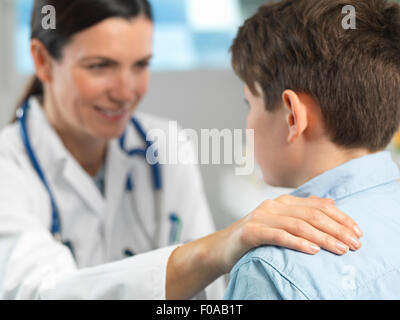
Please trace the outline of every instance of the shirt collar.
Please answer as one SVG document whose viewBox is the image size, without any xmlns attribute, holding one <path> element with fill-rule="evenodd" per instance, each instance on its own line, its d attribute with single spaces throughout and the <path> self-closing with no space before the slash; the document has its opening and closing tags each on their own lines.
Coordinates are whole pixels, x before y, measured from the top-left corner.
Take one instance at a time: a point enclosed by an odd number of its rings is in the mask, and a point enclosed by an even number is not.
<svg viewBox="0 0 400 320">
<path fill-rule="evenodd" d="M 329 198 L 337 200 L 358 192 L 395 181 L 399 179 L 399 169 L 392 159 L 390 152 L 386 151 L 361 157 L 347 162 L 316 177 L 306 183 L 291 193 L 293 196 L 302 197 L 307 197 L 314 195 L 323 198 Z"/>
</svg>

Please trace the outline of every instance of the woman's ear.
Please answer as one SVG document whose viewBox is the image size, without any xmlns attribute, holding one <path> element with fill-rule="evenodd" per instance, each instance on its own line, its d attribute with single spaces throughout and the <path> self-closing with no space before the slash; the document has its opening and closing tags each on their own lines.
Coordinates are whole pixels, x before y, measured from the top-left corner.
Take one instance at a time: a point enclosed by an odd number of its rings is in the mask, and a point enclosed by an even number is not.
<svg viewBox="0 0 400 320">
<path fill-rule="evenodd" d="M 282 95 L 283 103 L 287 113 L 286 119 L 289 131 L 288 138 L 288 143 L 293 143 L 297 138 L 301 136 L 308 126 L 307 113 L 307 106 L 300 100 L 298 95 L 294 91 L 290 90 L 285 90 Z"/>
<path fill-rule="evenodd" d="M 46 48 L 40 40 L 36 39 L 32 39 L 30 47 L 32 57 L 37 77 L 44 83 L 50 82 L 52 79 L 52 61 L 51 57 Z"/>
</svg>

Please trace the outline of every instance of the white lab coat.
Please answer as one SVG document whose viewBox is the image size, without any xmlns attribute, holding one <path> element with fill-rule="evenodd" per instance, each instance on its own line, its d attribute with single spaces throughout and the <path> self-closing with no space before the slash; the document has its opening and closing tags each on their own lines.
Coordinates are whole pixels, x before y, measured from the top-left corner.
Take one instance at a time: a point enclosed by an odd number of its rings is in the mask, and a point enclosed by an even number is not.
<svg viewBox="0 0 400 320">
<path fill-rule="evenodd" d="M 154 233 L 154 200 L 150 168 L 143 157 L 128 158 L 121 150 L 117 139 L 110 142 L 106 161 L 105 192 L 104 198 L 92 179 L 69 153 L 47 120 L 36 98 L 31 98 L 27 124 L 31 142 L 56 200 L 61 220 L 63 240 L 70 240 L 74 247 L 75 259 L 68 248 L 55 240 L 50 233 L 51 221 L 51 208 L 48 194 L 33 168 L 21 140 L 18 122 L 8 126 L 0 132 L 0 298 L 7 299 L 165 299 L 166 266 L 170 255 L 177 245 L 170 246 L 169 237 L 171 226 L 169 215 L 173 212 L 179 215 L 183 222 L 180 244 L 214 232 L 214 227 L 202 186 L 201 178 L 198 167 L 194 165 L 161 165 L 163 188 L 161 204 L 162 218 L 159 249 L 153 251 L 132 213 L 131 196 L 125 190 L 128 171 L 132 172 L 135 185 L 138 211 L 150 234 Z M 168 132 L 168 122 L 147 115 L 136 113 L 135 115 L 147 132 L 154 127 Z M 220 278 L 206 289 L 208 299 L 222 299 L 225 282 Z M 143 147 L 143 141 L 130 124 L 126 144 L 128 148 Z M 123 254 L 126 249 L 133 251 L 136 256 L 128 258 Z M 157 151 L 161 154 L 166 151 L 161 148 Z"/>
</svg>

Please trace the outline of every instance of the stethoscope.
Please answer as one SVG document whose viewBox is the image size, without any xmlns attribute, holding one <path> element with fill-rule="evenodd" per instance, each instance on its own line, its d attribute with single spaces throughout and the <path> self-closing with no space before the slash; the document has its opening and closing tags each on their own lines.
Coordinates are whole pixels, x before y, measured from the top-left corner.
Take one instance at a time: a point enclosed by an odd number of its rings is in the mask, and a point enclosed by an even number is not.
<svg viewBox="0 0 400 320">
<path fill-rule="evenodd" d="M 43 170 L 33 149 L 29 136 L 27 126 L 27 116 L 29 108 L 29 102 L 27 99 L 22 106 L 17 112 L 17 117 L 20 124 L 20 135 L 28 156 L 33 167 L 43 184 L 50 198 L 51 210 L 51 233 L 56 240 L 68 247 L 74 256 L 75 251 L 71 241 L 66 240 L 62 241 L 60 216 L 58 208 L 56 204 L 54 195 L 48 183 Z M 127 193 L 132 193 L 131 202 L 132 208 L 136 218 L 135 222 L 138 223 L 147 240 L 151 245 L 152 249 L 156 249 L 160 241 L 161 222 L 162 220 L 161 211 L 162 178 L 160 165 L 158 161 L 151 161 L 151 163 L 147 161 L 152 170 L 153 182 L 155 213 L 155 231 L 153 237 L 147 229 L 139 213 L 135 193 L 135 185 L 132 177 L 132 173 L 128 174 L 125 188 Z M 152 146 L 152 142 L 148 140 L 145 132 L 138 120 L 132 117 L 130 122 L 146 145 L 144 149 L 135 149 L 129 150 L 125 147 L 126 135 L 126 131 L 122 136 L 119 141 L 120 148 L 124 153 L 130 157 L 140 156 L 146 159 L 147 155 L 147 150 Z M 171 225 L 169 244 L 174 244 L 179 242 L 180 234 L 182 223 L 180 219 L 175 213 L 171 213 L 169 217 Z M 123 253 L 127 256 L 134 256 L 134 252 L 129 249 L 125 249 Z M 153 152 L 153 156 L 157 156 L 157 152 Z"/>
</svg>

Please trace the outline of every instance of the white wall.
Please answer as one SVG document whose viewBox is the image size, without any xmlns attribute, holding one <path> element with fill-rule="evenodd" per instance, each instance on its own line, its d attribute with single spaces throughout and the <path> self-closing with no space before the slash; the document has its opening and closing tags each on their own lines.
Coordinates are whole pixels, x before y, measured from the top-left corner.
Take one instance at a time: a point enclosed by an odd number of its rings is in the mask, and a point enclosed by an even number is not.
<svg viewBox="0 0 400 320">
<path fill-rule="evenodd" d="M 243 86 L 231 70 L 205 70 L 196 72 L 178 73 L 158 73 L 153 75 L 151 89 L 141 108 L 142 110 L 163 116 L 178 121 L 183 128 L 202 129 L 212 128 L 221 129 L 227 128 L 236 129 L 244 129 L 248 110 L 244 103 Z M 224 210 L 221 201 L 221 192 L 220 181 L 225 165 L 202 165 L 201 168 L 206 192 L 217 226 L 221 227 L 227 225 L 232 219 Z"/>
</svg>

